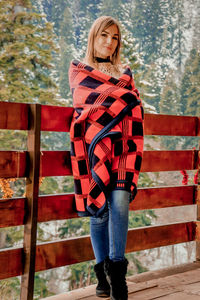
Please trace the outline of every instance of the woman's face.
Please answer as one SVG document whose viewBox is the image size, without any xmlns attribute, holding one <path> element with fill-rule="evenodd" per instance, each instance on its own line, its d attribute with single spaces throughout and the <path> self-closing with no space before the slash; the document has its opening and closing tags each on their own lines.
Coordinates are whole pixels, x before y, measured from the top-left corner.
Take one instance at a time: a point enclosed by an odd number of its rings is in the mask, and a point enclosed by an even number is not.
<svg viewBox="0 0 200 300">
<path fill-rule="evenodd" d="M 107 58 L 109 56 L 113 56 L 111 55 L 115 52 L 116 46 L 117 48 L 119 38 L 119 34 L 117 26 L 114 24 L 109 27 L 103 30 L 100 34 L 96 36 L 94 43 L 95 56 L 103 58 Z"/>
</svg>

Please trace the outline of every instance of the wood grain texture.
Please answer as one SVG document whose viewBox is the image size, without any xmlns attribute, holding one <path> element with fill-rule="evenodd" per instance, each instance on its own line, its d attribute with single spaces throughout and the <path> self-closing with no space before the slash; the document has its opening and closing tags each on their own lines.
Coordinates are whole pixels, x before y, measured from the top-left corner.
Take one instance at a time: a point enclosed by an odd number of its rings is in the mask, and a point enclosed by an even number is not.
<svg viewBox="0 0 200 300">
<path fill-rule="evenodd" d="M 14 248 L 10 249 L 1 249 L 0 252 L 0 280 L 7 278 L 18 276 L 22 275 L 23 265 L 22 267 L 23 259 L 22 261 L 23 253 L 22 255 L 23 248 Z"/>
<path fill-rule="evenodd" d="M 198 162 L 197 150 L 182 150 L 180 151 L 145 151 L 143 157 L 141 172 L 154 172 L 165 171 L 188 170 L 192 170 L 197 168 Z M 63 176 L 72 175 L 70 153 L 69 151 L 42 151 L 41 153 L 40 176 L 44 177 L 49 176 Z M 6 151 L 0 151 L 0 178 L 26 177 L 27 175 L 28 162 L 26 152 Z"/>
<path fill-rule="evenodd" d="M 44 131 L 54 131 L 65 132 L 69 132 L 70 126 L 71 121 L 74 109 L 71 107 L 62 107 L 56 106 L 42 105 L 41 108 L 41 130 Z"/>
<path fill-rule="evenodd" d="M 49 176 L 61 176 L 72 175 L 70 152 L 68 151 L 42 151 L 41 154 L 41 161 L 40 176 L 44 177 Z"/>
<path fill-rule="evenodd" d="M 40 154 L 40 135 L 41 113 L 41 106 L 38 104 L 29 104 L 29 124 L 28 139 L 27 143 L 28 147 L 28 172 L 26 180 L 26 212 L 24 220 L 24 230 L 23 253 L 23 270 L 21 280 L 21 293 L 20 300 L 32 300 L 34 291 L 35 260 L 36 254 L 37 228 L 38 203 L 39 185 Z"/>
<path fill-rule="evenodd" d="M 41 151 L 40 175 L 40 176 L 44 177 L 49 176 L 64 176 L 72 174 L 71 168 L 70 151 Z M 14 151 L 0 151 L 0 178 L 5 178 L 28 177 L 28 172 L 29 160 L 28 158 L 27 151 L 20 152 Z"/>
<path fill-rule="evenodd" d="M 28 128 L 28 104 L 19 103 L 5 102 L 0 102 L 0 129 L 10 129 L 23 130 L 27 130 Z"/>
<path fill-rule="evenodd" d="M 41 222 L 53 220 L 58 220 L 75 218 L 79 217 L 75 211 L 74 194 L 64 194 L 62 195 L 53 195 L 41 196 L 39 197 L 38 210 L 38 222 Z"/>
<path fill-rule="evenodd" d="M 196 186 L 175 186 L 171 187 L 145 188 L 138 189 L 138 193 L 134 201 L 130 205 L 130 210 L 137 210 L 152 209 L 177 206 L 190 205 L 195 204 L 195 196 Z M 75 210 L 74 194 L 61 194 L 59 195 L 49 195 L 39 196 L 38 201 L 38 222 L 44 222 L 54 220 L 59 220 L 66 219 L 77 218 L 78 216 Z M 26 205 L 27 198 L 13 198 L 11 199 L 0 199 L 0 228 L 12 226 L 23 225 L 26 217 L 26 211 L 27 203 Z"/>
<path fill-rule="evenodd" d="M 192 186 L 176 186 L 164 187 L 144 188 L 138 189 L 138 192 L 135 199 L 134 200 L 130 205 L 130 210 L 137 210 L 152 209 L 168 207 L 180 206 L 187 205 L 191 205 L 195 204 L 195 195 L 196 187 L 191 185 Z"/>
<path fill-rule="evenodd" d="M 197 228 L 196 233 L 197 237 L 196 246 L 196 259 L 199 263 L 200 261 L 200 141 L 199 143 L 198 161 L 198 171 L 197 186 L 196 193 L 197 211 L 196 215 L 197 223 Z"/>
<path fill-rule="evenodd" d="M 36 253 L 36 262 L 35 271 L 40 271 L 48 269 L 81 262 L 94 259 L 94 256 L 89 236 L 83 236 L 85 237 L 75 238 L 49 243 L 45 243 L 37 246 Z M 146 249 L 191 241 L 195 240 L 195 230 L 196 226 L 195 222 L 187 222 L 183 223 L 179 223 L 160 226 L 155 226 L 133 229 L 129 230 L 126 251 L 127 253 Z M 21 260 L 22 262 L 22 253 L 21 249 L 0 250 L 0 279 L 7 278 L 21 274 L 22 270 Z M 17 258 L 18 262 L 15 262 Z"/>
<path fill-rule="evenodd" d="M 195 136 L 199 135 L 199 118 L 192 116 L 181 116 L 149 114 L 145 114 L 144 119 L 144 131 L 145 135 L 169 135 L 182 136 Z M 51 106 L 47 105 L 41 105 L 42 116 L 41 119 L 41 130 L 48 131 L 57 131 L 64 132 L 69 131 L 70 125 L 71 120 L 73 112 L 73 108 L 71 107 Z M 0 112 L 1 116 L 0 123 L 0 129 L 9 129 L 28 130 L 28 104 L 5 102 L 0 102 Z"/>
<path fill-rule="evenodd" d="M 199 123 L 200 125 L 200 120 L 198 117 L 188 116 L 163 115 L 159 114 L 160 115 L 153 114 L 145 114 L 144 117 L 144 134 L 147 135 L 164 135 L 173 136 L 171 135 L 178 136 L 196 136 L 200 135 L 199 130 L 200 128 Z"/>
<path fill-rule="evenodd" d="M 27 166 L 27 152 L 25 151 L 0 151 L 0 178 L 9 178 L 26 177 L 27 175 L 26 164 Z"/>
<path fill-rule="evenodd" d="M 142 163 L 141 172 L 153 172 L 166 171 L 187 170 L 191 170 L 196 169 L 198 165 L 198 161 L 197 150 L 181 150 L 179 151 L 144 151 L 143 159 Z"/>
<path fill-rule="evenodd" d="M 148 249 L 180 243 L 187 242 L 195 240 L 195 236 L 196 226 L 195 222 L 186 222 L 184 223 L 177 223 L 168 225 L 156 226 L 147 227 L 143 228 L 139 228 L 135 230 L 130 230 L 128 233 L 127 247 L 125 251 L 130 252 Z"/>
<path fill-rule="evenodd" d="M 175 266 L 166 268 L 156 271 L 155 270 L 127 277 L 128 291 L 128 300 L 150 300 L 154 299 L 161 300 L 165 299 L 168 300 L 198 300 L 200 295 L 200 268 L 199 264 L 195 263 L 191 263 L 187 265 Z M 96 297 L 96 285 L 90 285 L 90 286 L 74 290 L 60 294 L 40 299 L 43 300 L 97 300 L 100 298 Z"/>
<path fill-rule="evenodd" d="M 24 223 L 24 219 L 26 212 L 25 205 L 26 199 L 24 198 L 14 198 L 10 199 L 0 199 L 0 228 L 4 228 L 5 227 L 23 225 Z"/>
</svg>

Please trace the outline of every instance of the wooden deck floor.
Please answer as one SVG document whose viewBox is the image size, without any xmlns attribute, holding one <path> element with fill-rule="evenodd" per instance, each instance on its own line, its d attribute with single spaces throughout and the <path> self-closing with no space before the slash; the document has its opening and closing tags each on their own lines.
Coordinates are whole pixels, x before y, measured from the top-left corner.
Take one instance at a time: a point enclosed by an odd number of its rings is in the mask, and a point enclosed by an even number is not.
<svg viewBox="0 0 200 300">
<path fill-rule="evenodd" d="M 186 264 L 179 266 L 169 268 L 156 271 L 152 271 L 133 276 L 127 278 L 128 287 L 129 291 L 129 300 L 148 300 L 152 299 L 169 300 L 200 300 L 200 262 L 194 262 L 196 263 Z M 47 300 L 86 300 L 111 299 L 109 298 L 99 298 L 95 296 L 95 285 L 76 290 L 66 293 L 46 298 L 43 299 Z"/>
</svg>

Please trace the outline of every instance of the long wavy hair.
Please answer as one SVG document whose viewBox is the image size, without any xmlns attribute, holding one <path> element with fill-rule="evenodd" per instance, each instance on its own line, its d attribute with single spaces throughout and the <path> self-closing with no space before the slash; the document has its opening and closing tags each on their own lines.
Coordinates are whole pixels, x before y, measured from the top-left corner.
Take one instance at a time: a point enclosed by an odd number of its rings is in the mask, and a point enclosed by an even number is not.
<svg viewBox="0 0 200 300">
<path fill-rule="evenodd" d="M 109 27 L 113 25 L 116 25 L 118 29 L 118 33 L 119 35 L 118 39 L 118 43 L 114 53 L 113 54 L 110 58 L 111 62 L 113 65 L 121 63 L 120 58 L 121 37 L 121 35 L 120 26 L 117 20 L 110 16 L 102 16 L 98 18 L 97 18 L 92 25 L 88 35 L 88 42 L 87 46 L 86 53 L 84 60 L 88 63 L 93 66 L 95 63 L 95 52 L 94 45 L 96 37 Z"/>
</svg>

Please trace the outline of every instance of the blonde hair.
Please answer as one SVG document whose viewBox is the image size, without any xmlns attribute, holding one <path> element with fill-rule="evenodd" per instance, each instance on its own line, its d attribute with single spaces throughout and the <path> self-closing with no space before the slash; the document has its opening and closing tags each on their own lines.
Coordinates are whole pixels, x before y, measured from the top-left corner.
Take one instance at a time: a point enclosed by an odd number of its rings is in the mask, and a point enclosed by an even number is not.
<svg viewBox="0 0 200 300">
<path fill-rule="evenodd" d="M 120 26 L 117 20 L 109 16 L 102 16 L 98 18 L 97 18 L 92 25 L 88 35 L 88 42 L 87 46 L 86 53 L 84 60 L 85 61 L 92 66 L 94 66 L 95 62 L 95 50 L 94 48 L 95 38 L 102 33 L 102 31 L 113 25 L 117 25 L 119 35 L 118 40 L 118 44 L 111 58 L 111 62 L 113 65 L 122 63 L 120 62 L 120 58 L 121 37 Z"/>
</svg>

